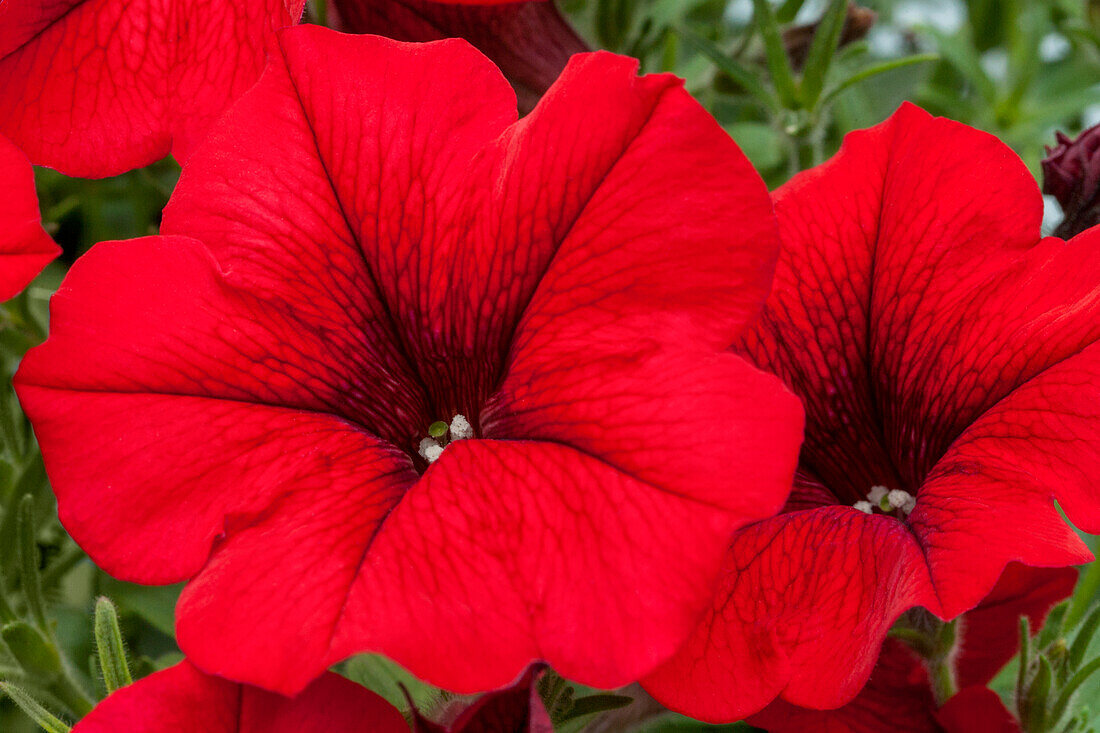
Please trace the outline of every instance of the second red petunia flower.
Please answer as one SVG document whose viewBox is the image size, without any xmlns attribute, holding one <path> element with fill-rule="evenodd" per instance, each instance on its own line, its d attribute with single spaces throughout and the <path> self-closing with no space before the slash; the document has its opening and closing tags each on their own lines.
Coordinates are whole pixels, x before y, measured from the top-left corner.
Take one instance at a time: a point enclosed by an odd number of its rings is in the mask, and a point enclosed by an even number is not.
<svg viewBox="0 0 1100 733">
<path fill-rule="evenodd" d="M 655 667 L 685 639 L 708 599 L 732 529 L 778 511 L 790 485 L 801 434 L 801 407 L 779 382 L 726 350 L 765 299 L 778 246 L 767 189 L 735 145 L 672 76 L 635 77 L 636 62 L 607 54 L 578 56 L 532 114 L 517 123 L 514 94 L 498 71 L 468 44 L 452 40 L 419 46 L 304 27 L 284 32 L 267 72 L 192 156 L 164 216 L 161 238 L 98 245 L 77 263 L 53 302 L 50 339 L 28 355 L 16 381 L 40 441 L 65 526 L 102 568 L 148 584 L 191 578 L 177 609 L 179 645 L 201 669 L 291 693 L 332 663 L 360 650 L 379 650 L 442 687 L 472 692 L 507 684 L 533 659 L 546 659 L 564 675 L 601 688 L 622 685 Z"/>
<path fill-rule="evenodd" d="M 980 603 L 1012 561 L 1040 568 L 1085 563 L 1092 556 L 1055 507 L 1054 498 L 1077 527 L 1100 531 L 1100 343 L 1100 231 L 1090 230 L 1068 242 L 1040 236 L 1043 201 L 1034 180 L 1016 155 L 994 137 L 905 104 L 888 122 L 848 136 L 836 158 L 793 179 L 773 194 L 783 243 L 775 284 L 760 325 L 742 344 L 758 363 L 774 369 L 804 399 L 808 426 L 795 487 L 783 514 L 737 533 L 713 608 L 676 658 L 645 682 L 657 698 L 694 716 L 727 721 L 755 712 L 777 697 L 806 708 L 835 708 L 852 699 L 868 678 L 886 632 L 903 611 L 918 605 L 948 620 Z"/>
</svg>

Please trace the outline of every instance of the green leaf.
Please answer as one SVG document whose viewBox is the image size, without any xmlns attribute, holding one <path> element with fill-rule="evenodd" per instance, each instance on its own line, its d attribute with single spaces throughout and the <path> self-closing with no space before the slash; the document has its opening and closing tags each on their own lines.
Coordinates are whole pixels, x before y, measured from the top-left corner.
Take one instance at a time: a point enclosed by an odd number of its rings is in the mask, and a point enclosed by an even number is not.
<svg viewBox="0 0 1100 733">
<path fill-rule="evenodd" d="M 964 26 L 956 35 L 947 35 L 930 26 L 921 26 L 922 31 L 931 35 L 936 39 L 936 46 L 943 60 L 952 66 L 957 73 L 972 84 L 986 105 L 991 106 L 995 105 L 997 100 L 997 85 L 985 72 L 981 64 L 978 52 L 970 42 L 971 35 L 969 26 Z"/>
<path fill-rule="evenodd" d="M 18 617 L 7 599 L 7 590 L 1 574 L 0 576 L 0 623 L 5 624 L 18 620 Z"/>
<path fill-rule="evenodd" d="M 1071 600 L 1071 606 L 1067 614 L 1065 621 L 1067 627 L 1072 629 L 1088 612 L 1094 601 L 1100 593 L 1100 558 L 1090 563 L 1085 570 L 1078 583 Z"/>
<path fill-rule="evenodd" d="M 1073 675 L 1061 691 L 1051 710 L 1051 723 L 1058 723 L 1067 711 L 1073 696 L 1081 685 L 1094 673 L 1100 669 L 1100 657 L 1096 657 Z"/>
<path fill-rule="evenodd" d="M 777 19 L 780 23 L 785 24 L 792 22 L 804 4 L 806 0 L 786 0 L 776 11 L 776 15 Z"/>
<path fill-rule="evenodd" d="M 769 125 L 756 122 L 741 122 L 725 126 L 726 130 L 746 155 L 757 170 L 766 171 L 777 169 L 785 163 L 787 153 L 784 139 L 780 133 Z"/>
<path fill-rule="evenodd" d="M 576 718 L 621 708 L 633 702 L 633 697 L 610 694 L 597 694 L 583 697 L 574 700 L 572 706 L 559 722 L 563 723 Z"/>
<path fill-rule="evenodd" d="M 343 673 L 347 678 L 364 686 L 382 697 L 399 709 L 403 709 L 408 705 L 399 685 L 404 685 L 416 706 L 421 709 L 430 708 L 435 701 L 449 694 L 420 680 L 395 662 L 379 654 L 361 654 L 350 659 L 343 665 Z"/>
<path fill-rule="evenodd" d="M 7 695 L 22 711 L 47 733 L 69 733 L 70 727 L 49 712 L 25 691 L 8 683 L 0 682 L 0 691 Z"/>
<path fill-rule="evenodd" d="M 619 50 L 625 42 L 632 23 L 638 0 L 598 0 L 595 12 L 595 27 L 597 38 L 602 46 L 612 50 Z"/>
<path fill-rule="evenodd" d="M 854 73 L 830 88 L 822 94 L 819 100 L 819 106 L 823 106 L 828 103 L 839 94 L 852 86 L 870 78 L 886 72 L 920 63 L 939 60 L 938 54 L 918 54 L 874 64 Z"/>
<path fill-rule="evenodd" d="M 1075 638 L 1070 648 L 1070 669 L 1077 669 L 1082 663 L 1093 638 L 1100 627 L 1100 604 L 1098 604 L 1086 618 Z"/>
<path fill-rule="evenodd" d="M 39 551 L 35 536 L 34 509 L 34 497 L 27 493 L 20 501 L 16 526 L 18 540 L 20 564 L 20 581 L 32 619 L 41 631 L 48 633 L 48 626 L 45 614 L 45 606 L 42 594 L 39 570 Z"/>
<path fill-rule="evenodd" d="M 96 601 L 94 626 L 96 646 L 105 687 L 109 694 L 132 683 L 132 678 L 127 664 L 124 646 L 115 608 L 107 597 L 101 597 Z"/>
<path fill-rule="evenodd" d="M 112 598 L 123 613 L 131 613 L 138 616 L 158 630 L 168 636 L 174 636 L 174 611 L 177 600 L 184 584 L 177 584 L 166 586 L 145 586 L 119 581 L 103 574 L 98 587 L 100 592 Z"/>
<path fill-rule="evenodd" d="M 1031 664 L 1030 633 L 1030 623 L 1027 616 L 1021 616 L 1019 620 L 1019 657 L 1020 661 L 1017 673 L 1015 696 L 1021 717 L 1023 714 L 1022 707 L 1026 689 L 1027 675 Z"/>
<path fill-rule="evenodd" d="M 1051 690 L 1053 679 L 1053 671 L 1049 662 L 1044 656 L 1040 655 L 1038 659 L 1038 669 L 1027 690 L 1023 700 L 1024 709 L 1020 711 L 1025 730 L 1032 731 L 1046 731 L 1047 703 Z"/>
<path fill-rule="evenodd" d="M 779 104 L 774 95 L 764 87 L 757 77 L 756 72 L 748 68 L 732 57 L 725 53 L 712 42 L 688 30 L 680 28 L 675 31 L 686 43 L 690 47 L 707 57 L 717 66 L 719 70 L 730 77 L 751 97 L 759 101 L 767 108 L 774 111 L 779 110 Z"/>
<path fill-rule="evenodd" d="M 813 109 L 821 94 L 826 76 L 836 51 L 847 14 L 848 0 L 831 0 L 814 34 L 813 40 L 804 65 L 803 75 L 800 87 L 800 95 L 803 105 L 808 109 Z"/>
<path fill-rule="evenodd" d="M 1038 636 L 1037 645 L 1039 649 L 1045 649 L 1051 645 L 1055 640 L 1062 637 L 1064 619 L 1069 605 L 1069 600 L 1060 603 L 1051 609 L 1043 626 Z"/>
<path fill-rule="evenodd" d="M 60 654 L 54 645 L 42 632 L 23 621 L 17 621 L 6 625 L 0 631 L 0 635 L 10 651 L 30 678 L 44 686 L 50 686 L 62 674 L 62 666 Z"/>
<path fill-rule="evenodd" d="M 760 30 L 765 49 L 765 58 L 771 77 L 783 106 L 793 110 L 798 108 L 798 92 L 791 65 L 783 43 L 776 18 L 768 0 L 753 0 L 755 23 Z"/>
</svg>

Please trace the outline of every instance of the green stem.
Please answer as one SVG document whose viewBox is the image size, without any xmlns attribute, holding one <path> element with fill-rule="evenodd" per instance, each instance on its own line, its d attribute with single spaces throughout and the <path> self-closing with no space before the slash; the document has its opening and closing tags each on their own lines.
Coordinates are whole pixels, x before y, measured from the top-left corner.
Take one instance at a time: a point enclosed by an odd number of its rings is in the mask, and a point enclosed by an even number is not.
<svg viewBox="0 0 1100 733">
<path fill-rule="evenodd" d="M 28 493 L 20 502 L 16 530 L 18 538 L 21 569 L 20 578 L 22 589 L 32 619 L 37 627 L 47 635 L 52 635 L 45 614 L 45 603 L 43 598 L 39 568 L 39 550 L 35 538 L 34 515 L 34 498 Z"/>
<path fill-rule="evenodd" d="M 948 660 L 943 658 L 935 660 L 929 660 L 928 669 L 934 697 L 938 706 L 942 706 L 959 691 L 953 667 Z"/>
<path fill-rule="evenodd" d="M 316 0 L 310 4 L 317 24 L 318 25 L 327 27 L 327 0 Z"/>
<path fill-rule="evenodd" d="M 958 688 L 953 661 L 957 638 L 958 624 L 956 619 L 948 622 L 943 622 L 935 632 L 934 653 L 928 660 L 928 668 L 934 696 L 938 706 L 942 706 L 953 696 L 958 692 Z"/>
<path fill-rule="evenodd" d="M 17 621 L 18 615 L 9 601 L 7 597 L 7 588 L 2 574 L 0 574 L 0 626 Z"/>
</svg>

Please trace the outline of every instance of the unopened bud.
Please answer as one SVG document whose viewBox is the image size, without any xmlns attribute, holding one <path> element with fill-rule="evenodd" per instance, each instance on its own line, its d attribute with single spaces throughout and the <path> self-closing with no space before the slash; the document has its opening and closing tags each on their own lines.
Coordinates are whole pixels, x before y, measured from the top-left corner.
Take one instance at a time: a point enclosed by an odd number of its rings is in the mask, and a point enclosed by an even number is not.
<svg viewBox="0 0 1100 733">
<path fill-rule="evenodd" d="M 1056 136 L 1057 144 L 1053 148 L 1047 147 L 1047 157 L 1041 161 L 1043 176 L 1043 192 L 1056 198 L 1064 212 L 1064 218 L 1055 231 L 1055 235 L 1064 239 L 1068 239 L 1100 222 L 1100 126 L 1095 126 L 1081 133 L 1075 140 L 1060 132 Z"/>
</svg>

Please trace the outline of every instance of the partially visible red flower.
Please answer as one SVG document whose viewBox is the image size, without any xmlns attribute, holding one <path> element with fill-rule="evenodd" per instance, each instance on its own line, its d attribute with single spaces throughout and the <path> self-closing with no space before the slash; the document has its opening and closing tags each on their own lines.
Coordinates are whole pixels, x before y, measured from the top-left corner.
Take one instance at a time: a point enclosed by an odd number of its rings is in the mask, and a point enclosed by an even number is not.
<svg viewBox="0 0 1100 733">
<path fill-rule="evenodd" d="M 537 689 L 537 680 L 543 669 L 542 665 L 531 665 L 516 683 L 505 688 L 484 694 L 469 704 L 461 704 L 445 711 L 445 718 L 434 723 L 419 712 L 410 699 L 414 733 L 554 733 L 554 728 L 548 712 Z"/>
<path fill-rule="evenodd" d="M 343 28 L 358 33 L 373 33 L 405 41 L 431 41 L 449 37 L 460 37 L 470 42 L 498 65 L 517 91 L 521 111 L 529 111 L 560 74 L 571 55 L 588 51 L 587 45 L 561 15 L 551 0 L 528 2 L 521 0 L 468 0 L 464 2 L 425 0 L 334 0 Z"/>
<path fill-rule="evenodd" d="M 182 161 L 217 117 L 259 77 L 273 30 L 298 21 L 305 0 L 165 0 L 11 0 L 0 3 L 0 131 L 21 147 L 35 164 L 53 167 L 69 175 L 101 178 L 148 164 L 172 152 Z"/>
<path fill-rule="evenodd" d="M 992 715 L 989 731 L 1001 732 L 994 724 L 997 708 L 1004 709 L 997 695 L 984 687 L 1018 651 L 1018 618 L 1026 614 L 1034 628 L 1040 627 L 1051 607 L 1072 593 L 1078 574 L 1073 568 L 1044 569 L 1010 564 L 994 590 L 979 606 L 963 615 L 959 622 L 959 651 L 955 663 L 958 687 L 963 688 L 938 710 L 923 662 L 903 644 L 888 638 L 866 685 L 852 701 L 837 710 L 806 709 L 778 700 L 748 721 L 773 733 L 798 733 L 809 730 L 827 733 L 876 733 L 887 730 L 909 733 L 965 733 L 988 730 L 980 726 L 967 728 L 962 722 L 978 715 Z M 1015 725 L 1015 719 L 1005 710 L 1006 719 Z"/>
<path fill-rule="evenodd" d="M 98 245 L 78 261 L 52 303 L 50 339 L 26 357 L 17 378 L 19 394 L 39 437 L 64 525 L 108 573 L 150 584 L 191 578 L 177 609 L 178 641 L 196 666 L 290 694 L 329 665 L 361 649 L 379 651 L 443 688 L 472 692 L 507 685 L 535 658 L 582 683 L 611 689 L 635 679 L 675 652 L 708 602 L 732 530 L 778 511 L 789 488 L 801 435 L 801 407 L 780 382 L 726 350 L 764 301 L 779 243 L 766 187 L 733 142 L 671 75 L 636 77 L 637 62 L 605 53 L 577 56 L 533 113 L 517 122 L 514 94 L 496 68 L 464 41 L 410 44 L 304 26 L 283 32 L 270 68 L 193 155 L 165 212 L 160 238 Z"/>
<path fill-rule="evenodd" d="M 334 673 L 326 672 L 293 699 L 204 674 L 185 661 L 168 669 L 155 673 L 113 693 L 73 727 L 73 733 L 357 733 L 364 730 L 373 733 L 408 733 L 409 727 L 400 712 L 378 695 Z"/>
<path fill-rule="evenodd" d="M 0 301 L 9 299 L 19 293 L 38 272 L 59 254 L 59 249 L 42 227 L 32 166 L 23 153 L 9 141 L 0 136 Z"/>
<path fill-rule="evenodd" d="M 888 122 L 851 134 L 834 159 L 795 178 L 773 194 L 783 243 L 776 281 L 760 325 L 743 344 L 760 365 L 769 365 L 804 399 L 808 423 L 795 488 L 782 515 L 742 530 L 734 541 L 714 607 L 676 658 L 644 682 L 653 695 L 675 709 L 710 720 L 739 719 L 779 697 L 804 708 L 835 708 L 851 700 L 867 680 L 886 632 L 904 610 L 920 605 L 941 618 L 952 618 L 981 602 L 1010 561 L 1052 568 L 1087 562 L 1092 556 L 1054 506 L 1054 497 L 1078 528 L 1100 531 L 1100 281 L 1100 232 L 1092 230 L 1068 242 L 1041 236 L 1042 199 L 1034 180 L 1016 155 L 994 137 L 905 104 Z"/>
</svg>

